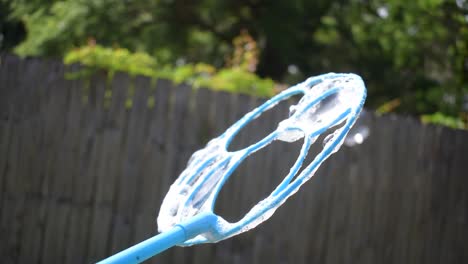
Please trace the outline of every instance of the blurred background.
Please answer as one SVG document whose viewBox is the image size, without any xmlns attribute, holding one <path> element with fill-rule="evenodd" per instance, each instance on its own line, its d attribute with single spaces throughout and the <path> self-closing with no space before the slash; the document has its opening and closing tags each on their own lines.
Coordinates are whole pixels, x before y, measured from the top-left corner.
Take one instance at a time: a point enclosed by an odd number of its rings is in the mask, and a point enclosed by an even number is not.
<svg viewBox="0 0 468 264">
<path fill-rule="evenodd" d="M 368 86 L 369 96 L 366 106 L 384 112 L 394 111 L 422 116 L 424 121 L 440 123 L 459 128 L 466 128 L 468 107 L 468 2 L 464 0 L 434 0 L 412 1 L 395 0 L 381 1 L 376 0 L 320 1 L 295 0 L 286 2 L 253 0 L 247 1 L 232 1 L 134 0 L 130 1 L 102 0 L 55 1 L 43 0 L 0 0 L 0 49 L 25 56 L 53 57 L 97 67 L 163 76 L 180 81 L 191 81 L 201 85 L 261 95 L 272 95 L 275 85 L 279 88 L 302 81 L 306 77 L 326 72 L 354 72 L 363 76 Z M 244 83 L 256 82 L 260 91 L 249 91 Z"/>
<path fill-rule="evenodd" d="M 362 76 L 368 88 L 366 109 L 340 151 L 327 160 L 312 179 L 267 221 L 256 229 L 216 244 L 171 249 L 151 259 L 151 263 L 468 263 L 468 164 L 468 0 L 375 1 L 370 0 L 322 1 L 104 0 L 0 0 L 0 263 L 93 263 L 157 233 L 156 218 L 162 200 L 170 185 L 185 167 L 191 154 L 224 131 L 246 113 L 280 91 L 309 77 L 328 72 L 353 72 Z M 221 192 L 214 211 L 230 221 L 236 221 L 276 186 L 293 165 L 303 141 L 293 143 L 275 142 L 248 158 L 234 173 Z M 259 117 L 238 134 L 227 150 L 235 150 L 256 142 L 274 129 L 279 121 L 287 117 L 289 108 L 299 98 L 291 98 Z M 316 142 L 311 153 L 321 150 L 321 142 Z"/>
</svg>

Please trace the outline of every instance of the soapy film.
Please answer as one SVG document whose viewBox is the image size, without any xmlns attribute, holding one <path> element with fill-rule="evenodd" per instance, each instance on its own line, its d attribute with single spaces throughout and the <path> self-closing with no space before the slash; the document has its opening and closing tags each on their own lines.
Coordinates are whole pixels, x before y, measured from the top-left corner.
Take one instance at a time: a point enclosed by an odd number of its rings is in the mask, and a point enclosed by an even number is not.
<svg viewBox="0 0 468 264">
<path fill-rule="evenodd" d="M 297 191 L 302 184 L 311 178 L 322 162 L 333 153 L 337 151 L 343 142 L 346 134 L 354 123 L 361 110 L 365 97 L 365 88 L 361 78 L 353 74 L 327 74 L 311 78 L 282 92 L 246 115 L 228 129 L 225 133 L 209 142 L 205 148 L 194 153 L 190 159 L 186 168 L 171 187 L 162 204 L 157 221 L 159 231 L 164 232 L 177 224 L 185 221 L 202 212 L 212 212 L 216 198 L 224 183 L 240 163 L 249 155 L 268 145 L 274 140 L 293 142 L 304 137 L 304 142 L 296 162 L 284 179 L 270 195 L 252 208 L 242 219 L 235 223 L 230 223 L 219 217 L 215 235 L 211 234 L 201 234 L 197 237 L 186 242 L 186 245 L 209 242 L 215 242 L 246 231 L 267 220 L 286 199 Z M 278 124 L 277 129 L 258 142 L 238 151 L 231 152 L 227 151 L 229 144 L 235 135 L 248 123 L 278 103 L 296 94 L 304 94 L 298 104 L 290 107 L 290 116 Z M 323 149 L 310 164 L 302 164 L 310 147 L 321 134 L 329 132 L 333 131 L 323 140 Z M 302 166 L 306 166 L 298 176 L 298 171 Z"/>
</svg>

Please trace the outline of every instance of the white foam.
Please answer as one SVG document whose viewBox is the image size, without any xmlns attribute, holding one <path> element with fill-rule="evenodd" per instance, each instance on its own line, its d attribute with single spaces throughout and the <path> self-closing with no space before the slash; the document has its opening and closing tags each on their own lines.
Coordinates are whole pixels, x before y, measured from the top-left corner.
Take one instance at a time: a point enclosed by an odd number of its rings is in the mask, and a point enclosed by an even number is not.
<svg viewBox="0 0 468 264">
<path fill-rule="evenodd" d="M 349 115 L 343 117 L 343 113 L 349 110 L 355 115 L 359 114 L 365 95 L 365 88 L 363 82 L 358 76 L 350 74 L 340 77 L 327 78 L 332 75 L 324 75 L 323 80 L 312 88 L 307 86 L 308 80 L 289 89 L 301 90 L 304 95 L 298 104 L 290 107 L 290 116 L 279 123 L 276 130 L 278 135 L 273 140 L 279 140 L 287 142 L 293 142 L 307 136 L 312 144 L 319 136 L 312 136 L 315 132 L 329 129 L 334 131 L 324 139 L 322 147 L 326 149 L 336 142 L 336 145 L 326 157 L 339 149 L 344 140 L 344 136 L 338 139 L 345 129 L 344 124 L 349 121 Z M 239 128 L 238 122 L 227 130 L 225 134 L 209 142 L 205 148 L 194 153 L 190 159 L 187 167 L 171 187 L 162 204 L 158 220 L 158 228 L 161 233 L 168 230 L 176 224 L 183 222 L 200 213 L 211 211 L 217 191 L 221 187 L 221 183 L 231 167 L 248 154 L 245 150 L 230 152 L 226 151 L 226 143 L 230 135 L 235 134 Z M 302 181 L 297 188 L 288 193 L 283 200 L 277 201 L 275 197 L 270 196 L 258 203 L 238 223 L 230 223 L 220 218 L 217 228 L 220 233 L 226 233 L 230 236 L 247 231 L 268 219 L 287 198 L 296 192 L 303 183 L 313 176 L 318 166 L 307 175 L 298 179 Z M 311 107 L 312 102 L 331 89 L 338 89 L 338 92 L 327 97 Z M 210 240 L 209 234 L 202 234 L 193 241 Z M 229 233 L 229 231 L 240 223 L 245 223 L 239 231 Z M 258 114 L 254 114 L 255 110 L 245 116 L 253 115 L 257 118 Z M 267 109 L 272 107 L 278 103 L 274 102 Z"/>
</svg>

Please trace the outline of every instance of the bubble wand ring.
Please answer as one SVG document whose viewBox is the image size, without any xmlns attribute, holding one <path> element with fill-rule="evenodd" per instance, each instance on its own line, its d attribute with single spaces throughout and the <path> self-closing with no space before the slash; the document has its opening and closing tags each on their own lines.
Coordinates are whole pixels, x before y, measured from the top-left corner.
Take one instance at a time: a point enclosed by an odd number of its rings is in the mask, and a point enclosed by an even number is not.
<svg viewBox="0 0 468 264">
<path fill-rule="evenodd" d="M 273 215 L 274 211 L 299 189 L 301 185 L 311 178 L 320 165 L 332 154 L 338 150 L 362 109 L 366 95 L 365 85 L 361 78 L 354 74 L 340 74 L 330 73 L 311 78 L 285 90 L 247 114 L 229 128 L 220 136 L 210 141 L 205 148 L 194 153 L 190 159 L 186 168 L 172 185 L 162 204 L 158 218 L 158 226 L 160 234 L 102 261 L 101 263 L 138 263 L 175 245 L 186 246 L 203 243 L 216 242 L 252 229 Z M 304 142 L 296 161 L 284 179 L 268 197 L 258 203 L 241 219 L 235 223 L 230 223 L 213 212 L 216 199 L 225 182 L 239 165 L 251 154 L 266 146 L 275 140 L 292 142 L 304 137 Z M 259 141 L 243 149 L 232 152 L 226 150 L 237 133 L 250 122 L 280 102 L 298 94 L 304 94 L 297 105 L 290 107 L 290 117 L 280 122 L 275 130 Z M 330 129 L 336 129 L 324 139 L 324 146 L 320 153 L 297 175 L 311 146 L 319 136 Z"/>
</svg>

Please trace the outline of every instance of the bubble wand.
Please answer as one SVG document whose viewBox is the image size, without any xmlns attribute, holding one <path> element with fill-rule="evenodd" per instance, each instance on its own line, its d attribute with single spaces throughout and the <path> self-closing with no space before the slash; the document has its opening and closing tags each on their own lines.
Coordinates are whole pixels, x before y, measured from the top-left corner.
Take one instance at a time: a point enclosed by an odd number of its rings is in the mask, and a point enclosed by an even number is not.
<svg viewBox="0 0 468 264">
<path fill-rule="evenodd" d="M 194 153 L 190 159 L 186 168 L 171 186 L 163 201 L 157 221 L 160 234 L 120 252 L 100 262 L 102 264 L 139 263 L 175 245 L 182 246 L 217 242 L 249 230 L 271 217 L 277 208 L 281 205 L 292 195 L 298 191 L 301 185 L 311 178 L 319 167 L 328 157 L 339 149 L 362 109 L 366 96 L 366 89 L 363 81 L 358 75 L 329 73 L 310 78 L 283 91 L 247 114 L 235 123 L 220 136 L 210 141 L 205 148 Z M 230 223 L 214 213 L 214 205 L 220 191 L 226 181 L 234 171 L 248 156 L 276 140 L 292 142 L 304 138 L 298 158 L 284 179 L 268 197 L 258 203 L 238 222 Z M 241 150 L 230 152 L 227 149 L 232 140 L 239 131 L 250 122 L 282 101 L 299 94 L 303 96 L 297 104 L 290 107 L 290 116 L 279 123 L 275 130 L 259 141 Z M 323 139 L 323 148 L 307 166 L 299 173 L 311 145 L 324 133 L 330 130 L 334 131 Z"/>
</svg>

